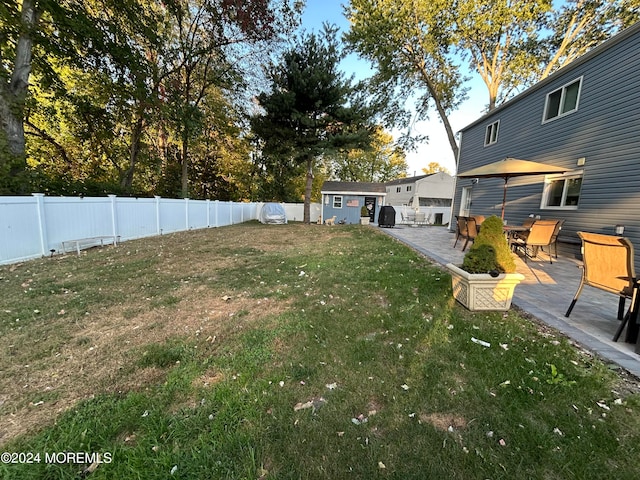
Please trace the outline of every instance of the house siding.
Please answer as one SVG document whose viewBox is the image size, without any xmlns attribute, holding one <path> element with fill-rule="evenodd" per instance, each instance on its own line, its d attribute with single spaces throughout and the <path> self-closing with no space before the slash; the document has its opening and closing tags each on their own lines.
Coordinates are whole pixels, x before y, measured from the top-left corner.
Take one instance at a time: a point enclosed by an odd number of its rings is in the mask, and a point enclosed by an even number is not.
<svg viewBox="0 0 640 480">
<path fill-rule="evenodd" d="M 543 217 L 565 219 L 560 239 L 575 245 L 562 249 L 566 253 L 576 253 L 577 230 L 613 234 L 615 224 L 625 224 L 625 234 L 636 245 L 640 245 L 640 102 L 640 23 L 583 57 L 462 130 L 458 170 L 465 171 L 509 156 L 560 166 L 584 173 L 579 203 L 576 210 L 540 209 L 545 176 L 510 178 L 508 185 L 505 218 L 509 223 L 519 223 L 532 213 Z M 472 213 L 499 215 L 504 182 L 500 179 L 481 179 L 473 187 L 470 179 L 457 179 L 453 210 L 456 215 L 460 209 L 461 187 L 472 186 Z M 582 82 L 577 112 L 542 123 L 546 95 L 580 76 Z M 486 126 L 500 119 L 499 141 L 484 147 Z M 577 166 L 578 158 L 585 158 L 585 166 Z"/>
</svg>

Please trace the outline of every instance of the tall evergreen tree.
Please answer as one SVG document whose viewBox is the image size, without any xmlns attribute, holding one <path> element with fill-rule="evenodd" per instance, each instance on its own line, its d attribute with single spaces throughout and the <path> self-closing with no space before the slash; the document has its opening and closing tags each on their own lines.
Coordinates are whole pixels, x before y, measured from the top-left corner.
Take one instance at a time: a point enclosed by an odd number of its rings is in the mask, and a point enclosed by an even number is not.
<svg viewBox="0 0 640 480">
<path fill-rule="evenodd" d="M 288 171 L 296 171 L 295 165 L 303 166 L 305 170 L 304 222 L 310 223 L 310 202 L 312 191 L 314 172 L 323 156 L 329 153 L 367 146 L 373 129 L 367 111 L 356 98 L 356 92 L 350 79 L 345 79 L 338 66 L 343 56 L 337 38 L 337 27 L 325 25 L 320 33 L 302 34 L 283 55 L 279 63 L 270 65 L 268 75 L 271 85 L 271 92 L 258 95 L 258 102 L 265 113 L 252 117 L 252 128 L 256 136 L 262 140 L 262 154 L 286 165 Z"/>
</svg>

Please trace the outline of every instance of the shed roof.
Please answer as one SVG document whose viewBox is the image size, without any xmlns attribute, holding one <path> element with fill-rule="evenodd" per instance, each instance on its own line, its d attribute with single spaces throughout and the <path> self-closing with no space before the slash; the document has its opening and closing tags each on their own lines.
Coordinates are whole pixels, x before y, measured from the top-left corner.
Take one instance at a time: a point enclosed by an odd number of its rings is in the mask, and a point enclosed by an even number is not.
<svg viewBox="0 0 640 480">
<path fill-rule="evenodd" d="M 340 193 L 365 194 L 386 195 L 386 189 L 384 183 L 370 182 L 351 182 L 329 181 L 325 181 L 322 186 L 321 193 Z"/>
</svg>

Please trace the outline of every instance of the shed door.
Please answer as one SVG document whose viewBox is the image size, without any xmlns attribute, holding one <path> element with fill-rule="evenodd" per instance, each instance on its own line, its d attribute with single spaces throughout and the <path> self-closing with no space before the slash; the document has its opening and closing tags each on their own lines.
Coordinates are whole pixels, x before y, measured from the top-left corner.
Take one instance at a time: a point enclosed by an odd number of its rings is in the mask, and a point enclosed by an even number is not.
<svg viewBox="0 0 640 480">
<path fill-rule="evenodd" d="M 376 206 L 376 197 L 365 197 L 364 204 L 367 208 L 369 212 L 370 223 L 371 222 L 372 224 L 375 220 L 374 221 Z"/>
</svg>

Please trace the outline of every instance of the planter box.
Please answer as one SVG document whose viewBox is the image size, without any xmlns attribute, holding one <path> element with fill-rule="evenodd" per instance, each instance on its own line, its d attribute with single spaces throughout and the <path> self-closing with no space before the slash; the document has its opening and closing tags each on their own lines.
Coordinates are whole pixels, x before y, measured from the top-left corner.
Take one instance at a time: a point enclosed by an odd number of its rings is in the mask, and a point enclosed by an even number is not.
<svg viewBox="0 0 640 480">
<path fill-rule="evenodd" d="M 515 286 L 525 278 L 521 273 L 500 274 L 497 278 L 487 274 L 471 274 L 452 264 L 447 264 L 446 267 L 450 271 L 452 278 L 452 285 L 454 298 L 465 307 L 471 311 L 504 311 L 509 310 L 511 303 Z"/>
<path fill-rule="evenodd" d="M 366 216 L 368 217 L 360 217 L 360 224 L 363 225 L 369 225 L 370 223 L 370 217 Z"/>
</svg>

